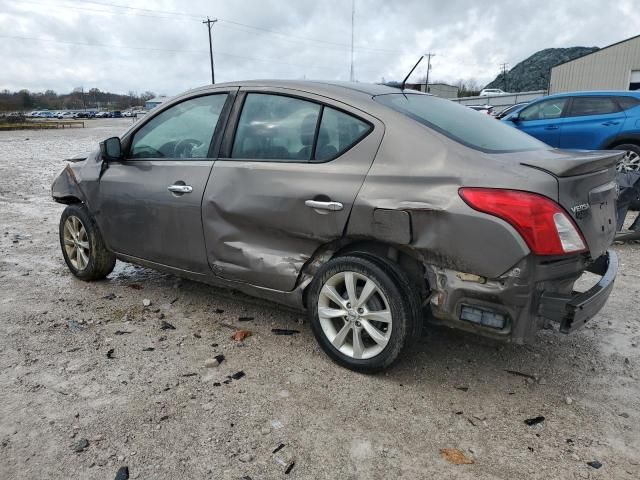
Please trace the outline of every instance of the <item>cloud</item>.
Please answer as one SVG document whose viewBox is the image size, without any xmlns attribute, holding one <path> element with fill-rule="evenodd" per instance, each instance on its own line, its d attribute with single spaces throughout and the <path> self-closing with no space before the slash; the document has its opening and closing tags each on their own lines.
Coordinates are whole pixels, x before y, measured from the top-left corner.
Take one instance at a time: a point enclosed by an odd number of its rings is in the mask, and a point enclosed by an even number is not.
<svg viewBox="0 0 640 480">
<path fill-rule="evenodd" d="M 201 22 L 207 15 L 220 20 L 212 29 L 217 82 L 256 78 L 295 78 L 348 80 L 350 63 L 351 3 L 347 0 L 272 0 L 228 2 L 218 1 L 138 1 L 132 4 L 121 0 L 25 0 L 3 4 L 0 16 L 0 88 L 67 91 L 78 86 L 120 92 L 152 90 L 159 93 L 172 94 L 210 82 L 207 28 Z M 356 0 L 355 43 L 355 74 L 359 81 L 372 82 L 403 78 L 420 55 L 428 51 L 435 53 L 430 78 L 452 82 L 460 78 L 474 78 L 481 83 L 489 82 L 498 72 L 500 63 L 507 62 L 512 66 L 538 50 L 549 47 L 604 46 L 637 34 L 632 22 L 620 22 L 633 11 L 631 0 L 616 2 L 597 0 L 542 2 L 531 0 L 497 1 L 488 6 L 470 0 L 407 0 L 400 2 L 377 0 Z M 426 73 L 424 64 L 414 73 L 418 78 Z"/>
</svg>

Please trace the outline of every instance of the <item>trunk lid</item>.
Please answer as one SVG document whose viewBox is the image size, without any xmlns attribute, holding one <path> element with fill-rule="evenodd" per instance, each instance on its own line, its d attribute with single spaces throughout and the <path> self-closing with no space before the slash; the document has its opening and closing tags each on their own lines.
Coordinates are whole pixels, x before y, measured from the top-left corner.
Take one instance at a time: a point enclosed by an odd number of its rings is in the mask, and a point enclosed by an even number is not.
<svg viewBox="0 0 640 480">
<path fill-rule="evenodd" d="M 520 164 L 545 171 L 556 177 L 558 184 L 558 200 L 578 226 L 586 242 L 592 258 L 596 259 L 605 253 L 614 240 L 616 228 L 616 210 L 617 186 L 615 181 L 616 165 L 625 153 L 614 151 L 578 151 L 574 152 L 554 150 L 552 155 L 541 155 L 537 158 L 531 153 L 520 159 Z"/>
</svg>

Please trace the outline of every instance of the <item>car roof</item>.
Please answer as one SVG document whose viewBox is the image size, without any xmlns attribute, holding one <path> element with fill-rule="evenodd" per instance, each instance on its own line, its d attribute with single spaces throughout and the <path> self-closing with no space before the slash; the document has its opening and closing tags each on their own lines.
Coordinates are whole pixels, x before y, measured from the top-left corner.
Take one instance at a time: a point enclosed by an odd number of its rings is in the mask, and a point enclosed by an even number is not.
<svg viewBox="0 0 640 480">
<path fill-rule="evenodd" d="M 640 97 L 640 91 L 614 90 L 608 91 L 588 91 L 570 92 L 566 92 L 555 94 L 540 98 L 540 99 L 545 98 L 544 99 L 561 97 L 572 96 L 629 96 Z"/>
<path fill-rule="evenodd" d="M 400 89 L 384 85 L 366 83 L 311 80 L 256 80 L 232 82 L 223 83 L 196 88 L 185 93 L 191 94 L 199 92 L 203 92 L 214 89 L 228 87 L 253 87 L 284 88 L 324 94 L 332 97 L 346 99 L 350 98 L 355 99 L 366 97 L 370 98 L 379 95 L 398 93 L 403 92 Z M 405 93 L 425 95 L 420 92 L 412 90 L 409 91 L 405 90 Z"/>
</svg>

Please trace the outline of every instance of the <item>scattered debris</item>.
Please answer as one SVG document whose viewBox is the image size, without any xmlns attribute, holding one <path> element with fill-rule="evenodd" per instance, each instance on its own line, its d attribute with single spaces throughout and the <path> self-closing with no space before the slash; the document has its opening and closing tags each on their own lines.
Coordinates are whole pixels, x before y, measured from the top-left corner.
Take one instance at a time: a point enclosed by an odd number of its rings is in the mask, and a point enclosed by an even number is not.
<svg viewBox="0 0 640 480">
<path fill-rule="evenodd" d="M 623 413 L 619 413 L 618 416 L 619 416 L 626 419 L 627 418 L 629 418 L 629 414 L 625 412 L 621 412 Z"/>
<path fill-rule="evenodd" d="M 224 313 L 225 310 L 218 308 L 216 308 L 215 311 L 216 314 L 220 314 Z"/>
<path fill-rule="evenodd" d="M 536 417 L 535 417 L 523 420 L 525 421 L 523 422 L 529 426 L 532 426 L 538 424 L 539 424 L 545 421 L 545 417 L 543 416 L 538 416 Z"/>
<path fill-rule="evenodd" d="M 254 317 L 250 316 L 240 316 L 239 318 L 238 316 L 238 321 L 243 322 L 250 321 L 254 320 Z"/>
<path fill-rule="evenodd" d="M 128 287 L 133 289 L 136 290 L 142 290 L 144 287 L 142 285 L 135 283 L 131 284 L 129 284 Z"/>
<path fill-rule="evenodd" d="M 200 333 L 197 333 L 197 332 L 193 334 L 194 338 L 200 339 L 201 338 L 202 338 Z"/>
<path fill-rule="evenodd" d="M 300 331 L 298 330 L 292 329 L 288 329 L 272 328 L 271 332 L 277 335 L 292 335 L 300 333 Z"/>
<path fill-rule="evenodd" d="M 214 382 L 213 385 L 215 387 L 220 387 L 221 385 L 221 383 L 219 382 Z"/>
<path fill-rule="evenodd" d="M 272 428 L 276 429 L 280 429 L 283 428 L 283 424 L 278 420 L 272 420 L 271 423 Z"/>
<path fill-rule="evenodd" d="M 295 465 L 295 461 L 292 460 L 287 466 L 285 469 L 284 473 L 287 474 L 289 474 Z"/>
<path fill-rule="evenodd" d="M 245 372 L 243 371 L 239 371 L 233 374 L 229 377 L 227 378 L 233 378 L 231 379 L 237 380 L 242 378 L 245 376 Z"/>
<path fill-rule="evenodd" d="M 152 303 L 150 299 L 145 299 L 147 298 L 143 299 L 143 305 L 144 307 L 148 307 L 151 306 Z"/>
<path fill-rule="evenodd" d="M 116 330 L 114 333 L 114 335 L 121 335 L 130 334 L 133 332 L 129 331 Z"/>
<path fill-rule="evenodd" d="M 169 415 L 163 415 L 159 420 L 160 422 L 165 421 L 169 419 Z"/>
<path fill-rule="evenodd" d="M 286 445 L 282 443 L 281 443 L 271 452 L 274 454 L 278 452 L 280 450 Z"/>
<path fill-rule="evenodd" d="M 171 306 L 172 305 L 179 300 L 179 297 L 174 297 L 176 298 L 173 298 L 170 302 Z"/>
<path fill-rule="evenodd" d="M 211 359 L 207 359 L 204 363 L 205 368 L 214 368 L 220 365 L 224 359 L 224 355 L 218 355 Z"/>
<path fill-rule="evenodd" d="M 231 338 L 235 341 L 242 341 L 253 334 L 250 331 L 246 330 L 236 330 L 232 336 Z"/>
<path fill-rule="evenodd" d="M 537 376 L 517 371 L 513 370 L 508 370 L 508 369 L 504 371 L 515 376 L 519 376 L 535 381 L 537 381 Z"/>
<path fill-rule="evenodd" d="M 141 350 L 147 352 L 145 351 L 151 352 L 149 351 L 153 351 L 156 349 L 153 347 L 146 347 Z"/>
<path fill-rule="evenodd" d="M 115 294 L 116 293 L 109 293 L 109 294 L 102 297 L 104 299 L 109 300 L 113 300 L 117 298 Z"/>
<path fill-rule="evenodd" d="M 571 405 L 573 403 L 573 399 L 571 397 L 567 396 L 565 399 L 565 403 L 568 405 Z"/>
<path fill-rule="evenodd" d="M 602 463 L 596 460 L 588 462 L 587 461 L 587 465 L 595 469 L 599 469 L 603 466 Z"/>
<path fill-rule="evenodd" d="M 83 328 L 80 323 L 74 320 L 68 320 L 68 322 L 67 324 L 69 329 L 75 332 L 80 331 L 82 331 Z"/>
<path fill-rule="evenodd" d="M 197 376 L 198 374 L 194 372 L 191 372 L 189 373 L 179 375 L 182 377 L 190 377 Z"/>
<path fill-rule="evenodd" d="M 163 320 L 161 323 L 160 328 L 162 330 L 175 330 L 176 328 L 171 324 L 166 321 Z"/>
<path fill-rule="evenodd" d="M 470 459 L 465 456 L 463 452 L 457 449 L 451 448 L 444 448 L 440 450 L 440 455 L 446 460 L 450 463 L 457 465 L 470 464 L 475 464 L 474 460 Z"/>
<path fill-rule="evenodd" d="M 89 446 L 89 441 L 85 438 L 83 438 L 79 440 L 79 441 L 72 445 L 72 448 L 75 453 L 80 453 L 87 449 Z"/>
<path fill-rule="evenodd" d="M 128 466 L 122 466 L 124 467 L 120 467 L 116 474 L 115 479 L 113 480 L 128 480 L 129 478 L 129 470 Z"/>
<path fill-rule="evenodd" d="M 116 351 L 112 348 L 107 351 L 106 356 L 109 359 L 114 359 L 114 351 Z"/>
<path fill-rule="evenodd" d="M 252 454 L 248 453 L 243 453 L 239 458 L 240 461 L 244 463 L 250 462 L 253 461 L 254 457 Z"/>
<path fill-rule="evenodd" d="M 454 387 L 454 388 L 461 391 L 466 392 L 470 389 L 469 388 L 468 386 L 458 386 Z"/>
</svg>

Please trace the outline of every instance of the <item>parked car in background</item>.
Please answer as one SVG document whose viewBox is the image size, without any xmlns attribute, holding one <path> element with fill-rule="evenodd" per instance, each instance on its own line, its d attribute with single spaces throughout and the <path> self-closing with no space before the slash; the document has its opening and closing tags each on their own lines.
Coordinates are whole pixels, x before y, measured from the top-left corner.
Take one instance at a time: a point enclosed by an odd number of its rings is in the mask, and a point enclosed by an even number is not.
<svg viewBox="0 0 640 480">
<path fill-rule="evenodd" d="M 72 274 L 85 281 L 103 279 L 113 270 L 117 258 L 204 282 L 229 287 L 308 311 L 313 332 L 323 350 L 340 365 L 366 373 L 390 366 L 406 344 L 420 336 L 425 311 L 431 321 L 517 343 L 533 340 L 538 330 L 554 321 L 565 334 L 578 329 L 602 308 L 612 289 L 617 270 L 616 254 L 608 250 L 615 234 L 615 167 L 621 152 L 566 152 L 557 150 L 494 119 L 435 96 L 378 85 L 292 81 L 256 81 L 207 86 L 166 101 L 118 137 L 107 138 L 94 153 L 69 163 L 51 187 L 54 200 L 67 205 L 60 218 L 59 237 L 63 256 Z M 572 287 L 585 270 L 600 276 L 598 283 L 581 294 Z"/>
<path fill-rule="evenodd" d="M 480 96 L 504 95 L 508 94 L 508 92 L 504 92 L 503 90 L 499 89 L 484 89 L 480 92 Z"/>
<path fill-rule="evenodd" d="M 625 151 L 625 156 L 618 166 L 618 170 L 638 171 L 640 167 L 640 92 L 634 91 L 597 91 L 555 94 L 532 102 L 526 107 L 503 118 L 503 121 L 535 137 L 553 147 L 562 149 L 621 150 Z"/>
<path fill-rule="evenodd" d="M 114 111 L 112 112 L 111 113 L 111 117 L 114 118 L 122 118 L 122 114 L 121 111 Z"/>
<path fill-rule="evenodd" d="M 494 117 L 497 119 L 501 119 L 517 111 L 518 111 L 528 104 L 530 102 L 521 102 L 523 103 L 518 103 L 507 107 L 497 112 L 496 113 L 494 108 Z"/>
<path fill-rule="evenodd" d="M 471 106 L 467 106 L 473 110 L 489 115 L 490 115 L 493 110 L 494 107 L 489 105 L 469 105 Z"/>
<path fill-rule="evenodd" d="M 100 111 L 102 112 L 98 112 L 95 114 L 95 118 L 106 118 L 110 117 L 110 113 L 105 111 Z"/>
<path fill-rule="evenodd" d="M 75 118 L 75 113 L 73 112 L 65 111 L 67 112 L 63 112 L 59 113 L 57 118 L 60 119 L 71 119 Z"/>
</svg>

